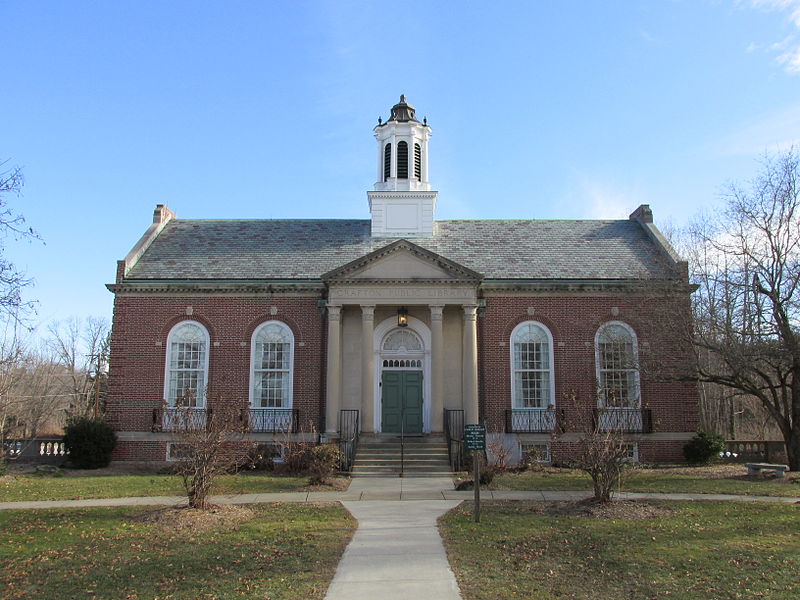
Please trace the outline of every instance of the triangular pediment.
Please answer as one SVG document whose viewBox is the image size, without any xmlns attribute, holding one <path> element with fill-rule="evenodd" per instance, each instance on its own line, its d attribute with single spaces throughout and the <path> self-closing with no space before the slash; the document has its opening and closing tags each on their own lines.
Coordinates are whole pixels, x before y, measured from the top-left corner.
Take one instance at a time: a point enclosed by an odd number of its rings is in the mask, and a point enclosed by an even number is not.
<svg viewBox="0 0 800 600">
<path fill-rule="evenodd" d="M 322 279 L 327 282 L 421 282 L 478 282 L 484 277 L 476 272 L 406 240 L 399 240 L 322 275 Z"/>
</svg>

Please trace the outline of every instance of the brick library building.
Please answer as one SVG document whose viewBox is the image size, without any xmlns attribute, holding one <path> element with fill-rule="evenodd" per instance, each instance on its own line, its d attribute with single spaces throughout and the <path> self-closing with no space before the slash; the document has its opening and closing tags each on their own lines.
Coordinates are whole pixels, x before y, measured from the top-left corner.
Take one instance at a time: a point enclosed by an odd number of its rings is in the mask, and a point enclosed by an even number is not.
<svg viewBox="0 0 800 600">
<path fill-rule="evenodd" d="M 567 462 L 587 427 L 618 430 L 629 443 L 632 461 L 683 461 L 681 447 L 693 436 L 698 424 L 697 387 L 679 372 L 691 364 L 691 348 L 680 324 L 687 318 L 691 290 L 686 265 L 654 225 L 651 207 L 642 204 L 625 220 L 436 220 L 438 194 L 430 184 L 428 150 L 432 128 L 416 118 L 415 109 L 402 98 L 374 129 L 376 184 L 367 193 L 369 219 L 183 220 L 164 205 L 157 205 L 149 228 L 117 267 L 115 282 L 107 287 L 115 295 L 107 415 L 119 435 L 115 460 L 164 461 L 176 454 L 176 413 L 189 410 L 201 422 L 218 406 L 236 407 L 253 439 L 279 449 L 288 440 L 334 442 L 356 430 L 362 440 L 389 440 L 399 435 L 434 440 L 457 437 L 464 424 L 485 423 L 489 436 L 504 446 L 512 460 L 534 447 L 545 461 Z"/>
</svg>

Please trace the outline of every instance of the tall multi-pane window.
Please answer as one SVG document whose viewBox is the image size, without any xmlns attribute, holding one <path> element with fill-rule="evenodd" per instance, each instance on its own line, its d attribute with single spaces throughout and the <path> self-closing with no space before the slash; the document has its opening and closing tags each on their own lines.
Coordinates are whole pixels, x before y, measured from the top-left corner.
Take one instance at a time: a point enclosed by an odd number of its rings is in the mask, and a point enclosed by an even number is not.
<svg viewBox="0 0 800 600">
<path fill-rule="evenodd" d="M 201 324 L 194 321 L 185 321 L 173 327 L 168 336 L 167 347 L 165 387 L 165 396 L 168 406 L 201 407 L 205 405 L 205 394 L 207 382 L 209 337 L 207 331 Z"/>
<path fill-rule="evenodd" d="M 391 173 L 391 144 L 387 143 L 384 148 L 383 177 L 384 181 L 388 181 L 390 177 Z"/>
<path fill-rule="evenodd" d="M 272 321 L 263 324 L 257 328 L 253 335 L 252 342 L 251 406 L 255 408 L 290 408 L 292 403 L 293 334 L 287 325 L 277 321 Z"/>
<path fill-rule="evenodd" d="M 397 143 L 397 179 L 408 179 L 409 156 L 408 155 L 408 144 L 404 140 Z"/>
<path fill-rule="evenodd" d="M 609 408 L 637 408 L 639 404 L 639 388 L 638 353 L 635 332 L 627 325 L 620 322 L 611 322 L 599 327 L 596 338 L 596 360 L 600 405 Z"/>
<path fill-rule="evenodd" d="M 421 180 L 421 148 L 419 144 L 415 143 L 414 146 L 414 175 L 417 180 Z"/>
<path fill-rule="evenodd" d="M 552 339 L 550 333 L 543 325 L 533 322 L 524 322 L 515 328 L 511 336 L 512 386 L 512 408 L 534 408 L 545 409 L 555 404 L 553 396 L 553 372 Z"/>
</svg>

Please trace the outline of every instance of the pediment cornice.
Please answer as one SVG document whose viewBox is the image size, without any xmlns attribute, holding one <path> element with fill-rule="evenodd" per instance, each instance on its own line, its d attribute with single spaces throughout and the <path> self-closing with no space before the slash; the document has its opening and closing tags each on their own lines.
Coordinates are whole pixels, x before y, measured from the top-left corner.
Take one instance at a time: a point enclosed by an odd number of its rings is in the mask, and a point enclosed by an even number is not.
<svg viewBox="0 0 800 600">
<path fill-rule="evenodd" d="M 321 279 L 327 284 L 338 283 L 393 283 L 397 284 L 426 282 L 439 284 L 458 283 L 469 283 L 477 285 L 483 280 L 483 275 L 462 265 L 404 239 L 400 239 L 322 275 Z M 430 272 L 421 276 L 398 277 L 394 276 L 364 276 L 364 272 L 380 263 L 404 253 L 413 257 L 422 263 L 432 267 L 434 272 L 438 270 L 438 274 L 434 276 Z"/>
</svg>

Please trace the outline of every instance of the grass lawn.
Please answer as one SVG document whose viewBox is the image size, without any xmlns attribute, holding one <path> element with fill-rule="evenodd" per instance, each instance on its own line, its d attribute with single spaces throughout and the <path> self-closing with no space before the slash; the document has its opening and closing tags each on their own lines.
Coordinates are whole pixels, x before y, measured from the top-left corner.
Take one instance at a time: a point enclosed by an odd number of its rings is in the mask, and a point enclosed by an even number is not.
<svg viewBox="0 0 800 600">
<path fill-rule="evenodd" d="M 37 474 L 9 475 L 0 477 L 0 501 L 53 500 L 96 498 L 111 498 L 133 496 L 146 496 L 181 495 L 185 494 L 179 477 L 174 475 L 148 474 L 92 475 L 90 471 L 83 475 L 67 474 Z M 262 493 L 299 490 L 307 485 L 308 477 L 288 477 L 252 472 L 246 472 L 234 475 L 227 475 L 219 477 L 212 493 L 217 494 L 246 493 Z"/>
<path fill-rule="evenodd" d="M 761 598 L 794 600 L 800 596 L 800 508 L 793 505 L 728 502 L 617 502 L 609 514 L 602 514 L 605 509 L 562 503 L 484 503 L 481 524 L 473 523 L 470 503 L 462 505 L 439 519 L 448 554 L 465 600 L 490 600 L 513 598 L 544 600 L 567 598 L 600 600 Z M 582 510 L 597 510 L 600 515 L 585 514 Z"/>
<path fill-rule="evenodd" d="M 356 526 L 355 520 L 339 505 L 274 504 L 243 507 L 224 507 L 235 511 L 236 523 L 202 519 L 178 526 L 144 521 L 133 516 L 144 509 L 130 507 L 0 512 L 0 589 L 5 600 L 66 598 L 161 599 L 311 599 L 323 597 L 340 557 Z"/>
<path fill-rule="evenodd" d="M 781 480 L 747 476 L 745 466 L 727 464 L 704 467 L 666 467 L 633 469 L 626 474 L 622 487 L 622 491 L 637 492 L 707 493 L 756 495 L 769 496 L 800 496 L 800 477 L 795 473 L 790 473 Z M 491 486 L 495 489 L 526 490 L 592 490 L 590 477 L 580 470 L 552 468 L 547 467 L 539 471 L 528 471 L 498 475 Z"/>
</svg>

